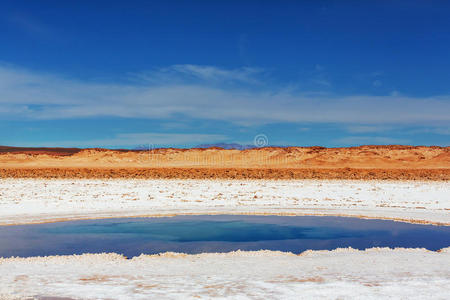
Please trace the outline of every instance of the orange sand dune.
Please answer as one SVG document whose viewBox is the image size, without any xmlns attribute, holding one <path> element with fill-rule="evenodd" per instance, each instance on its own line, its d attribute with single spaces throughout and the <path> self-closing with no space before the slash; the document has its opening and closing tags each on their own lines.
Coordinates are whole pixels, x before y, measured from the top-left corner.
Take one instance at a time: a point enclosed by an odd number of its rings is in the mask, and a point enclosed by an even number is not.
<svg viewBox="0 0 450 300">
<path fill-rule="evenodd" d="M 0 176 L 5 177 L 49 177 L 52 173 L 57 177 L 131 177 L 184 178 L 329 178 L 349 178 L 370 179 L 374 178 L 399 179 L 431 179 L 448 180 L 450 171 L 450 147 L 437 147 L 389 145 L 391 146 L 366 146 L 343 148 L 303 147 L 269 147 L 245 150 L 226 150 L 219 148 L 197 149 L 155 149 L 150 151 L 64 148 L 32 148 L 0 147 Z"/>
</svg>

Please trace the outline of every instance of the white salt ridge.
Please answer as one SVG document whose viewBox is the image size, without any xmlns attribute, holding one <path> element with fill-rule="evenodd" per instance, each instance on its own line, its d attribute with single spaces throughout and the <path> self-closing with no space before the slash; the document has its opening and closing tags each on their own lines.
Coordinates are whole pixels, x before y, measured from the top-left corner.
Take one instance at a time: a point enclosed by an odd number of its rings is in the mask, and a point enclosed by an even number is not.
<svg viewBox="0 0 450 300">
<path fill-rule="evenodd" d="M 53 221 L 57 220 L 116 217 L 172 215 L 177 214 L 255 214 L 338 215 L 393 219 L 421 222 L 438 223 L 450 225 L 450 182 L 384 181 L 318 180 L 139 180 L 122 179 L 104 180 L 79 179 L 74 180 L 16 179 L 0 179 L 0 225 Z"/>
<path fill-rule="evenodd" d="M 369 298 L 447 299 L 450 282 L 450 247 L 438 252 L 433 252 L 422 249 L 374 249 L 363 251 L 340 249 L 332 251 L 308 251 L 300 256 L 286 253 L 266 251 L 192 255 L 166 254 L 159 256 L 142 256 L 127 260 L 118 254 L 87 254 L 79 256 L 60 256 L 41 258 L 20 258 L 0 259 L 0 299 L 51 299 L 56 296 L 74 299 L 192 299 L 202 298 L 263 299 Z M 285 181 L 251 180 L 75 180 L 0 179 L 0 224 L 19 224 L 69 219 L 186 214 L 284 214 L 341 215 L 399 219 L 410 221 L 450 224 L 450 186 L 448 182 L 293 180 Z"/>
<path fill-rule="evenodd" d="M 298 256 L 294 254 L 268 251 L 189 255 L 169 253 L 161 255 L 144 255 L 128 260 L 118 254 L 87 254 L 76 256 L 62 256 L 0 259 L 0 299 L 44 299 L 48 297 L 64 297 L 75 299 L 204 299 L 212 298 L 247 299 L 272 299 L 353 298 L 379 299 L 386 298 L 421 299 L 448 299 L 448 288 L 450 284 L 450 247 L 437 252 L 420 249 L 400 249 L 374 248 L 367 250 L 339 249 L 332 251 L 308 251 Z"/>
</svg>

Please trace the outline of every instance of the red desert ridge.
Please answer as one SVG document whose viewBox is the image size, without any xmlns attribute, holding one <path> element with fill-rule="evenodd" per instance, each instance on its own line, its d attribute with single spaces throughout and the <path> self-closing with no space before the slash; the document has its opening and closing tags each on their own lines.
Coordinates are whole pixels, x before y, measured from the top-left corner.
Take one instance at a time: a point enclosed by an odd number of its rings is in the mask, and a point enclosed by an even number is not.
<svg viewBox="0 0 450 300">
<path fill-rule="evenodd" d="M 450 180 L 450 147 L 439 147 L 388 145 L 390 146 L 366 146 L 342 148 L 307 147 L 268 147 L 243 150 L 226 150 L 219 148 L 199 149 L 201 148 L 183 149 L 166 148 L 146 150 L 119 150 L 63 148 L 28 148 L 0 146 L 0 176 L 4 178 L 181 178 L 200 179 L 204 178 L 253 179 L 395 179 L 404 180 Z"/>
</svg>

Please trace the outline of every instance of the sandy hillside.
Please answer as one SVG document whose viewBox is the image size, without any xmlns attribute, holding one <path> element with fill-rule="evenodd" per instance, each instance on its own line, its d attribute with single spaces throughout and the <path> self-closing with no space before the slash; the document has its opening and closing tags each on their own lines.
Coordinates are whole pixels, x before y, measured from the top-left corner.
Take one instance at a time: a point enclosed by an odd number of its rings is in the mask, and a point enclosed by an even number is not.
<svg viewBox="0 0 450 300">
<path fill-rule="evenodd" d="M 272 147 L 244 150 L 226 150 L 218 148 L 198 149 L 155 149 L 148 151 L 61 148 L 26 148 L 0 147 L 0 176 L 5 177 L 109 177 L 178 178 L 326 178 L 353 179 L 419 179 L 446 180 L 450 179 L 450 147 L 400 146 L 392 145 L 390 146 L 365 146 L 345 148 L 303 147 L 290 147 L 286 148 Z"/>
</svg>

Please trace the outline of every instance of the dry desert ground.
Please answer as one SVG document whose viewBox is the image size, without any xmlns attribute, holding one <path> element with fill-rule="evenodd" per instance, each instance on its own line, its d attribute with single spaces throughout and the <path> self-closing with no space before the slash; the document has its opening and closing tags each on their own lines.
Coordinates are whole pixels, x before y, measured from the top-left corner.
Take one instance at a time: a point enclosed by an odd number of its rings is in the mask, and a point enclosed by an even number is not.
<svg viewBox="0 0 450 300">
<path fill-rule="evenodd" d="M 97 218 L 194 214 L 326 215 L 384 219 L 446 226 L 450 226 L 450 147 L 376 146 L 363 146 L 350 148 L 298 147 L 282 148 L 271 147 L 247 150 L 199 149 L 155 149 L 136 151 L 125 150 L 0 147 L 0 225 L 8 225 Z M 366 250 L 340 249 L 332 251 L 308 251 L 300 255 L 273 251 L 190 254 L 174 253 L 148 255 L 127 259 L 117 254 L 87 254 L 83 255 L 0 259 L 0 299 L 198 299 L 223 298 L 242 299 L 379 298 L 446 299 L 450 283 L 450 257 L 448 247 L 437 252 L 423 249 L 399 249 L 374 248 Z"/>
</svg>

